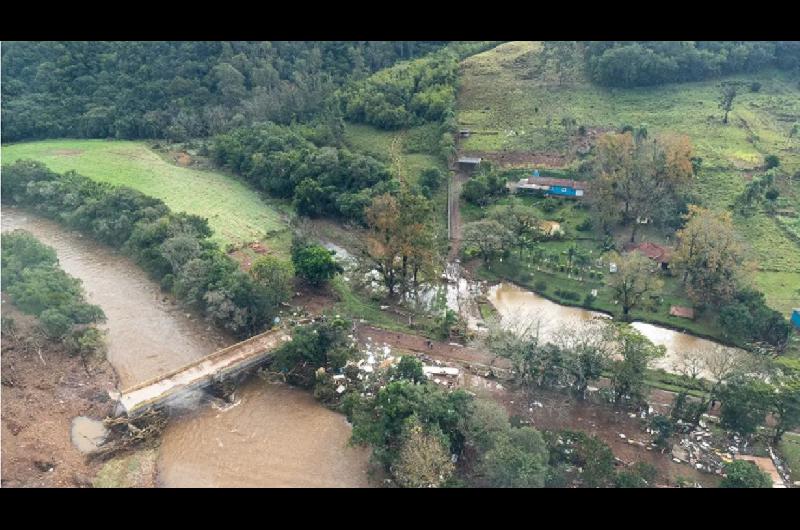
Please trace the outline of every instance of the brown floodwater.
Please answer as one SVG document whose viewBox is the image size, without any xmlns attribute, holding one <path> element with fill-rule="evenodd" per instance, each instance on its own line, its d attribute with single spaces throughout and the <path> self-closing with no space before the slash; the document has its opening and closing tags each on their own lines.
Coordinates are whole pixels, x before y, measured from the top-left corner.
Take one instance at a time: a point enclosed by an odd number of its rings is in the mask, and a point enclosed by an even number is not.
<svg viewBox="0 0 800 530">
<path fill-rule="evenodd" d="M 172 417 L 164 434 L 158 462 L 159 484 L 170 487 L 193 486 L 287 486 L 354 487 L 367 485 L 368 450 L 347 447 L 351 429 L 344 417 L 321 406 L 309 393 L 280 385 L 269 385 L 255 377 L 236 392 L 236 404 L 223 410 L 201 399 L 198 392 L 184 397 L 183 404 L 189 411 Z M 4 206 L 1 213 L 2 230 L 25 229 L 56 250 L 61 267 L 68 273 L 82 280 L 89 302 L 101 306 L 108 319 L 103 327 L 108 330 L 108 359 L 119 375 L 122 389 L 179 367 L 234 342 L 233 338 L 219 333 L 205 322 L 176 306 L 144 272 L 123 255 L 50 221 L 21 210 Z"/>
<path fill-rule="evenodd" d="M 551 301 L 535 293 L 507 283 L 501 283 L 489 289 L 488 298 L 498 311 L 504 328 L 521 332 L 534 331 L 538 324 L 539 336 L 544 340 L 552 340 L 558 333 L 573 329 L 581 323 L 597 318 L 611 318 L 607 315 L 575 307 L 564 306 Z M 690 352 L 703 353 L 726 347 L 712 341 L 652 324 L 634 321 L 631 325 L 656 345 L 663 345 L 666 349 L 666 355 L 651 362 L 651 368 L 660 368 L 673 373 L 681 373 L 681 355 Z M 697 375 L 707 377 L 708 373 L 701 369 Z M 743 349 L 727 348 L 743 353 Z"/>
<path fill-rule="evenodd" d="M 487 297 L 500 314 L 501 327 L 521 332 L 534 332 L 538 329 L 539 337 L 545 341 L 553 339 L 568 326 L 598 318 L 609 318 L 605 314 L 586 310 L 581 308 L 565 306 L 553 302 L 532 292 L 509 283 L 501 283 L 490 288 Z"/>
<path fill-rule="evenodd" d="M 127 257 L 76 232 L 71 232 L 53 222 L 18 209 L 4 206 L 2 210 L 2 228 L 4 232 L 20 228 L 30 232 L 43 243 L 55 249 L 61 266 L 67 273 L 82 280 L 89 302 L 101 306 L 108 320 L 101 328 L 107 329 L 108 359 L 119 375 L 121 388 L 126 388 L 179 367 L 234 342 L 232 338 L 221 334 L 202 320 L 192 316 L 174 304 L 146 274 Z"/>
<path fill-rule="evenodd" d="M 205 406 L 187 414 L 178 421 L 172 421 L 163 435 L 158 461 L 159 485 L 170 487 L 368 487 L 369 449 L 348 446 L 351 428 L 342 415 L 324 408 L 309 393 L 282 384 L 268 383 L 256 377 L 251 379 L 236 392 L 234 404 L 223 406 Z"/>
</svg>

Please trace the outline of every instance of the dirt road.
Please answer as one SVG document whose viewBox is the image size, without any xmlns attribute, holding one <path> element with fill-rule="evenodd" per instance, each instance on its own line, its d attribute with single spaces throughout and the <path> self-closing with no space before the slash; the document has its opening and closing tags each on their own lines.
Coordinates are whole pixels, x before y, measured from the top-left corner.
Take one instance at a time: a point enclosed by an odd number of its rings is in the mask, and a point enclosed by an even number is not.
<svg viewBox="0 0 800 530">
<path fill-rule="evenodd" d="M 391 331 L 370 326 L 360 326 L 357 331 L 358 337 L 361 342 L 366 342 L 368 338 L 374 343 L 380 344 L 385 343 L 396 349 L 421 353 L 446 360 L 480 365 L 505 369 L 510 369 L 510 363 L 505 359 L 495 356 L 490 353 L 466 346 L 455 346 L 449 343 L 438 341 L 429 341 L 426 337 Z"/>
<path fill-rule="evenodd" d="M 451 242 L 451 246 L 447 261 L 452 262 L 459 256 L 461 245 L 461 223 L 459 203 L 463 183 L 467 181 L 469 177 L 467 174 L 461 171 L 456 171 L 451 178 L 451 183 L 449 187 L 449 198 L 448 202 L 449 214 L 449 237 Z"/>
</svg>

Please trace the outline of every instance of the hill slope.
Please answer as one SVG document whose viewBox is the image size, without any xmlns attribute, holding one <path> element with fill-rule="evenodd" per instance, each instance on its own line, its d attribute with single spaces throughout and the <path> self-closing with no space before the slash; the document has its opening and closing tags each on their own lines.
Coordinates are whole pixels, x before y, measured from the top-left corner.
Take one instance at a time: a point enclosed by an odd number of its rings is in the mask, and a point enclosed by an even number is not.
<svg viewBox="0 0 800 530">
<path fill-rule="evenodd" d="M 800 79 L 778 70 L 728 77 L 723 80 L 743 82 L 726 126 L 718 106 L 719 80 L 676 84 L 634 89 L 608 89 L 591 84 L 577 67 L 563 84 L 551 81 L 542 57 L 542 42 L 510 42 L 462 61 L 461 87 L 458 97 L 458 123 L 474 132 L 460 144 L 462 154 L 479 154 L 507 166 L 532 168 L 565 167 L 575 169 L 586 157 L 587 150 L 601 132 L 620 129 L 624 125 L 645 126 L 651 136 L 667 131 L 688 134 L 694 146 L 695 154 L 703 159 L 694 186 L 705 205 L 716 209 L 729 209 L 750 179 L 763 172 L 764 156 L 774 153 L 780 157 L 782 169 L 791 176 L 800 171 L 800 132 L 791 133 L 800 123 Z M 760 265 L 755 281 L 766 294 L 771 305 L 785 313 L 793 306 L 800 306 L 800 238 L 793 236 L 798 218 L 773 216 L 761 211 L 750 217 L 735 217 L 737 229 L 752 248 L 754 258 Z M 779 209 L 800 214 L 800 180 L 781 182 Z M 561 123 L 563 117 L 575 118 L 575 129 L 569 132 Z M 756 93 L 748 88 L 753 81 L 761 84 Z M 577 127 L 583 127 L 586 134 L 577 133 Z"/>
</svg>

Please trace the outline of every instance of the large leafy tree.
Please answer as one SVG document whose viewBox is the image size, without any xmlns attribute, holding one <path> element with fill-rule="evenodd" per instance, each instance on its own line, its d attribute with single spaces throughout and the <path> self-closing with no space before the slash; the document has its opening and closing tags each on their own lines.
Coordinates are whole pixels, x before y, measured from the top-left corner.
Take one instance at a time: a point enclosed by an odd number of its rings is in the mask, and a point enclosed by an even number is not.
<svg viewBox="0 0 800 530">
<path fill-rule="evenodd" d="M 744 249 L 737 236 L 733 226 L 731 215 L 727 212 L 717 213 L 704 208 L 692 205 L 685 217 L 685 226 L 676 233 L 678 243 L 672 261 L 673 267 L 683 272 L 683 281 L 690 295 L 698 303 L 711 304 L 729 300 L 734 294 L 738 281 L 743 273 Z"/>
<path fill-rule="evenodd" d="M 652 272 L 653 264 L 647 257 L 635 251 L 623 255 L 619 261 L 618 272 L 610 277 L 610 285 L 622 309 L 623 318 L 627 318 L 632 309 L 640 307 L 647 302 L 649 297 L 659 293 L 664 283 L 656 273 Z"/>
<path fill-rule="evenodd" d="M 725 476 L 720 483 L 720 488 L 772 488 L 772 481 L 769 476 L 758 468 L 754 463 L 747 461 L 733 461 L 735 462 L 726 463 L 724 467 Z"/>
<path fill-rule="evenodd" d="M 732 379 L 718 392 L 721 403 L 720 414 L 721 424 L 726 428 L 737 432 L 743 435 L 753 434 L 759 426 L 763 424 L 772 404 L 773 388 L 768 384 L 756 377 L 743 375 Z"/>
<path fill-rule="evenodd" d="M 447 439 L 436 427 L 425 428 L 416 417 L 412 416 L 406 422 L 403 429 L 401 445 L 397 459 L 391 468 L 394 476 L 400 486 L 405 487 L 422 488 L 437 487 L 443 485 L 453 473 L 455 466 L 449 453 Z"/>
<path fill-rule="evenodd" d="M 292 249 L 292 262 L 298 276 L 313 286 L 322 286 L 337 274 L 343 272 L 343 268 L 334 260 L 334 253 L 321 245 L 314 244 L 311 244 Z"/>
<path fill-rule="evenodd" d="M 548 469 L 548 449 L 540 433 L 531 427 L 519 427 L 495 434 L 493 446 L 484 456 L 482 469 L 491 486 L 496 487 L 529 488 L 539 488 L 544 487 Z"/>
<path fill-rule="evenodd" d="M 655 345 L 635 329 L 621 324 L 616 324 L 609 327 L 608 339 L 612 345 L 611 381 L 614 393 L 614 400 L 617 405 L 627 398 L 631 403 L 638 404 L 644 400 L 646 370 L 650 361 L 665 354 L 665 347 Z"/>
</svg>

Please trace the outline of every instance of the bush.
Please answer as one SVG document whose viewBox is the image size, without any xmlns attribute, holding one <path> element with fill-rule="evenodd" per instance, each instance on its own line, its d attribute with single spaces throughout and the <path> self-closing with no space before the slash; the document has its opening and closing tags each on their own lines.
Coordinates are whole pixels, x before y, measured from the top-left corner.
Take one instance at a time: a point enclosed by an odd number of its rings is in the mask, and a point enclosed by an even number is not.
<svg viewBox="0 0 800 530">
<path fill-rule="evenodd" d="M 534 285 L 534 290 L 539 293 L 543 293 L 546 292 L 548 285 L 545 281 L 541 280 L 538 280 Z"/>
<path fill-rule="evenodd" d="M 320 286 L 326 283 L 337 274 L 343 272 L 343 268 L 335 261 L 333 252 L 322 246 L 317 244 L 308 244 L 297 248 L 293 245 L 292 252 L 292 262 L 298 276 L 313 286 Z"/>
<path fill-rule="evenodd" d="M 740 460 L 724 464 L 724 471 L 726 476 L 720 483 L 720 488 L 772 488 L 772 481 L 768 475 L 762 471 L 752 462 Z"/>
<path fill-rule="evenodd" d="M 592 230 L 593 226 L 593 222 L 592 222 L 591 218 L 587 217 L 576 227 L 577 230 L 582 232 L 586 232 Z"/>
<path fill-rule="evenodd" d="M 759 82 L 756 81 L 751 83 L 750 88 L 751 92 L 759 92 L 762 86 L 760 82 Z"/>
<path fill-rule="evenodd" d="M 778 156 L 773 154 L 765 155 L 764 162 L 766 171 L 767 170 L 780 166 L 780 160 Z"/>
<path fill-rule="evenodd" d="M 549 214 L 552 213 L 558 209 L 560 205 L 556 199 L 549 197 L 540 202 L 540 207 L 544 212 Z"/>
<path fill-rule="evenodd" d="M 72 320 L 57 309 L 45 309 L 39 316 L 40 328 L 47 337 L 53 340 L 61 340 L 69 333 L 73 325 Z"/>
<path fill-rule="evenodd" d="M 583 304 L 584 307 L 590 308 L 593 304 L 596 299 L 597 298 L 590 293 L 587 293 L 584 299 Z"/>
<path fill-rule="evenodd" d="M 72 355 L 79 355 L 84 358 L 96 356 L 104 355 L 106 351 L 106 346 L 104 333 L 96 328 L 91 327 L 85 329 L 73 331 L 65 340 L 68 353 Z"/>
</svg>

